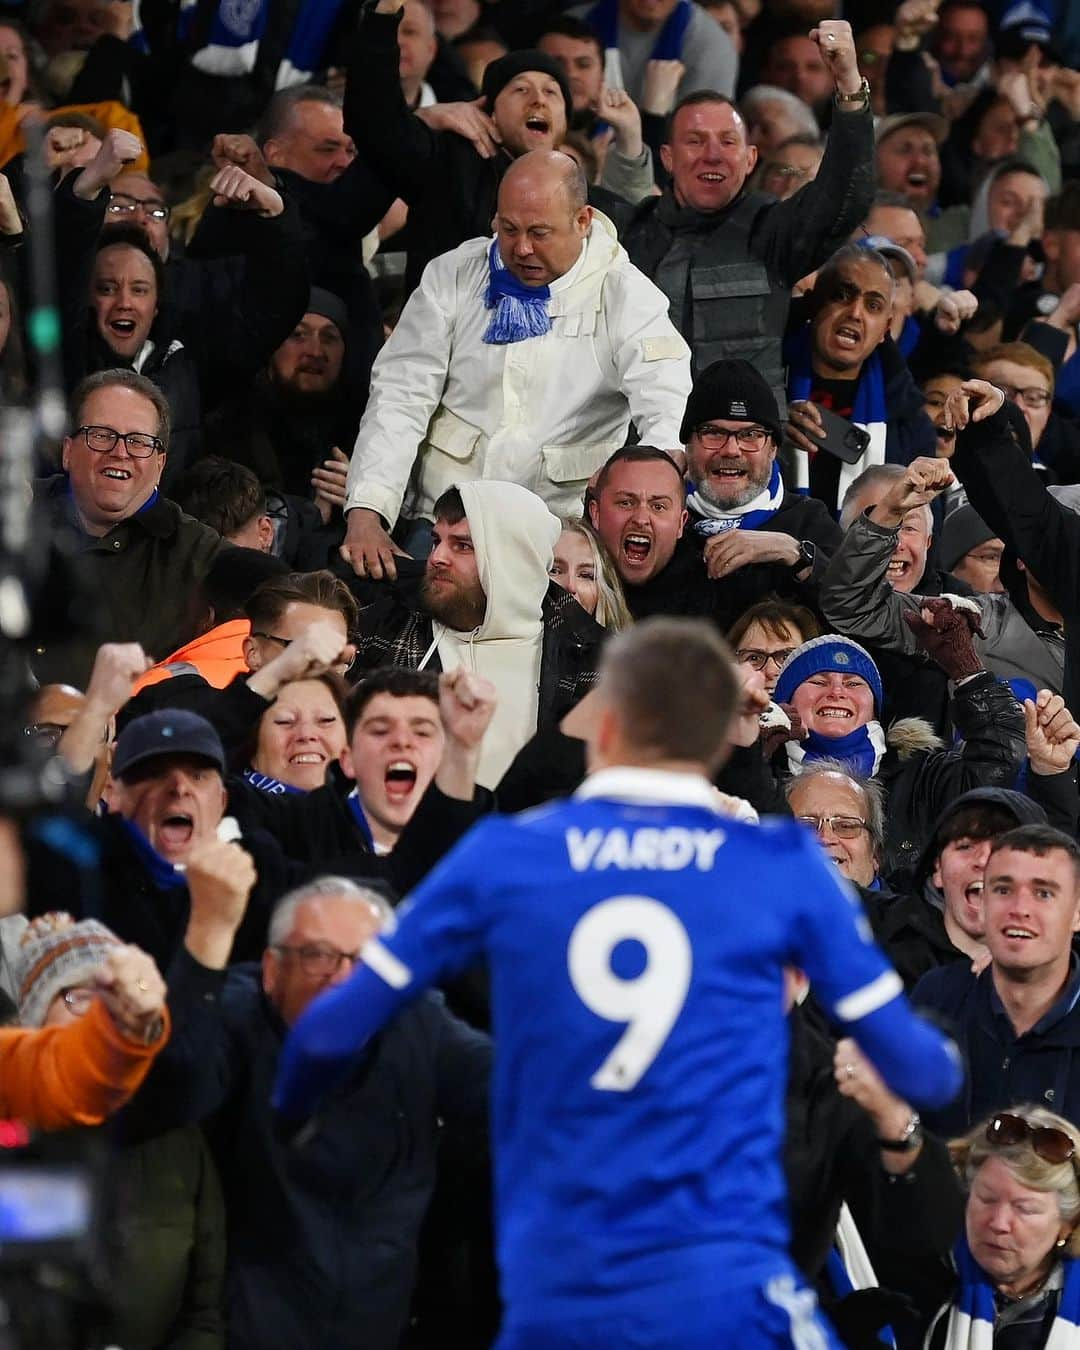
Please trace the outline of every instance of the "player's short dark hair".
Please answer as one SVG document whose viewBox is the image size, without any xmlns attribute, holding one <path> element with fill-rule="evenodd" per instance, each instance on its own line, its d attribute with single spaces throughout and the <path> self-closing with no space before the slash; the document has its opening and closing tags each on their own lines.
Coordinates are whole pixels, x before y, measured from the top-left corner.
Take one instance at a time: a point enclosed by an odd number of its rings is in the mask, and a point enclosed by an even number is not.
<svg viewBox="0 0 1080 1350">
<path fill-rule="evenodd" d="M 614 468 L 621 463 L 636 463 L 663 462 L 671 467 L 682 486 L 682 491 L 685 496 L 685 482 L 677 464 L 669 453 L 656 447 L 640 444 L 623 446 L 612 454 L 601 469 L 594 486 L 588 494 L 594 501 L 600 497 Z"/>
<path fill-rule="evenodd" d="M 992 847 L 990 857 L 1005 849 L 1044 857 L 1056 850 L 1064 851 L 1071 861 L 1076 882 L 1080 887 L 1080 846 L 1075 839 L 1050 825 L 1036 824 L 1027 824 L 1008 830 L 997 837 Z"/>
<path fill-rule="evenodd" d="M 289 604 L 296 603 L 308 604 L 343 614 L 349 634 L 355 630 L 358 614 L 357 601 L 346 584 L 327 569 L 306 573 L 292 573 L 279 579 L 273 578 L 259 586 L 245 606 L 245 615 L 251 622 L 252 631 L 268 632 L 278 623 Z"/>
<path fill-rule="evenodd" d="M 347 736 L 351 737 L 353 730 L 371 699 L 380 694 L 386 694 L 394 698 L 419 697 L 430 699 L 439 708 L 439 680 L 437 672 L 400 667 L 386 666 L 377 668 L 364 676 L 353 688 L 346 699 L 344 713 Z"/>
<path fill-rule="evenodd" d="M 232 536 L 245 527 L 253 518 L 266 514 L 267 506 L 265 490 L 254 472 L 246 466 L 218 456 L 209 456 L 193 464 L 180 478 L 172 495 L 183 511 L 209 526 L 224 537 Z"/>
<path fill-rule="evenodd" d="M 467 515 L 460 491 L 456 488 L 449 488 L 435 502 L 432 510 L 434 521 L 442 520 L 451 526 L 465 519 Z"/>
<path fill-rule="evenodd" d="M 732 107 L 738 114 L 738 109 L 733 99 L 715 90 L 707 89 L 698 89 L 680 98 L 670 112 L 665 123 L 663 139 L 664 143 L 670 143 L 678 116 L 682 110 L 688 107 L 710 104 L 725 104 Z"/>
<path fill-rule="evenodd" d="M 626 740 L 643 760 L 679 760 L 712 765 L 723 758 L 741 687 L 730 647 L 713 626 L 704 620 L 658 616 L 646 620 L 614 636 L 606 645 L 601 665 L 600 688 L 619 713 Z M 680 683 L 678 699 L 672 699 L 673 671 L 689 670 L 693 677 Z"/>
</svg>

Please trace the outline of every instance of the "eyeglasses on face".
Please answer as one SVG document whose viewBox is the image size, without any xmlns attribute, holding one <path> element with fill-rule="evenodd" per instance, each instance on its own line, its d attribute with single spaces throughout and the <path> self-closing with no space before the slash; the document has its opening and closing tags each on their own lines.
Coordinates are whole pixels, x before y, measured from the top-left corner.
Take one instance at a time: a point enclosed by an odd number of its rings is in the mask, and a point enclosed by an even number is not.
<svg viewBox="0 0 1080 1350">
<path fill-rule="evenodd" d="M 147 217 L 158 222 L 167 222 L 170 216 L 170 209 L 158 200 L 152 199 L 141 199 L 125 195 L 114 195 L 110 198 L 107 208 L 108 213 L 118 216 L 131 216 L 140 208 Z"/>
<path fill-rule="evenodd" d="M 868 822 L 857 817 L 837 815 L 796 815 L 795 820 L 810 826 L 816 833 L 821 834 L 828 829 L 839 839 L 850 840 L 857 838 L 862 831 L 869 828 Z"/>
<path fill-rule="evenodd" d="M 990 1118 L 986 1128 L 986 1141 L 994 1147 L 1007 1147 L 1028 1142 L 1037 1156 L 1052 1164 L 1061 1164 L 1072 1158 L 1075 1153 L 1074 1141 L 1067 1133 L 1054 1127 L 1034 1126 L 1022 1117 L 1011 1113 L 999 1113 Z"/>
<path fill-rule="evenodd" d="M 1033 410 L 1040 410 L 1048 406 L 1051 400 L 1050 391 L 1037 387 L 1020 388 L 1000 382 L 998 386 L 1011 401 L 1022 402 Z"/>
<path fill-rule="evenodd" d="M 360 951 L 349 953 L 327 944 L 305 944 L 297 946 L 290 946 L 278 944 L 274 949 L 279 952 L 295 956 L 303 973 L 311 977 L 328 978 L 336 974 L 344 960 L 354 965 L 360 960 Z"/>
<path fill-rule="evenodd" d="M 778 670 L 796 650 L 793 646 L 768 652 L 760 649 L 739 649 L 735 652 L 736 662 L 748 664 L 755 670 L 762 670 L 771 660 Z"/>
<path fill-rule="evenodd" d="M 122 433 L 111 427 L 98 425 L 85 425 L 76 429 L 76 435 L 82 434 L 89 449 L 97 453 L 110 453 L 116 446 L 118 441 L 122 441 L 129 456 L 136 458 L 147 458 L 164 451 L 164 445 L 160 438 L 141 432 Z"/>
<path fill-rule="evenodd" d="M 26 737 L 40 742 L 51 747 L 56 747 L 67 727 L 53 723 L 35 723 L 24 726 L 23 731 Z"/>
<path fill-rule="evenodd" d="M 770 439 L 770 432 L 759 426 L 750 426 L 733 430 L 725 429 L 709 422 L 698 427 L 695 433 L 705 447 L 712 449 L 721 449 L 727 446 L 729 440 L 733 438 L 740 450 L 748 452 L 760 451 Z"/>
</svg>

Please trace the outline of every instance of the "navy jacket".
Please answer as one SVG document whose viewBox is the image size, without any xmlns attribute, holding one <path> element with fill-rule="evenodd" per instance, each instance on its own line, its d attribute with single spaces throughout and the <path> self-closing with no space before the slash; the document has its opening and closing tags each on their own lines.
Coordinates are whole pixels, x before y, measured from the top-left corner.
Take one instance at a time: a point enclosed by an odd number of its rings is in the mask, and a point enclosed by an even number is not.
<svg viewBox="0 0 1080 1350">
<path fill-rule="evenodd" d="M 490 1041 L 448 1014 L 439 995 L 428 994 L 401 1012 L 373 1041 L 301 1140 L 291 1144 L 282 1139 L 270 1100 L 286 1028 L 261 992 L 258 968 L 250 965 L 209 971 L 181 948 L 168 972 L 169 1000 L 174 1029 L 168 1052 L 147 1081 L 135 1109 L 143 1130 L 212 1118 L 207 1129 L 222 1179 L 228 1222 L 229 1261 L 227 1299 L 230 1350 L 354 1350 L 396 1350 L 408 1313 L 415 1275 L 417 1237 L 432 1194 L 442 1123 L 469 1128 L 478 1152 L 485 1150 Z"/>
<path fill-rule="evenodd" d="M 1022 1104 L 1039 1104 L 1080 1125 L 1080 966 L 1074 956 L 1071 977 L 1057 1002 L 1032 1029 L 1018 1038 L 995 990 L 990 968 L 976 978 L 967 962 L 955 962 L 930 971 L 919 981 L 911 996 L 918 1009 L 932 1014 L 955 1037 L 967 1064 L 964 1092 L 948 1109 L 924 1114 L 926 1125 L 937 1134 L 958 1135 L 996 1110 Z"/>
</svg>

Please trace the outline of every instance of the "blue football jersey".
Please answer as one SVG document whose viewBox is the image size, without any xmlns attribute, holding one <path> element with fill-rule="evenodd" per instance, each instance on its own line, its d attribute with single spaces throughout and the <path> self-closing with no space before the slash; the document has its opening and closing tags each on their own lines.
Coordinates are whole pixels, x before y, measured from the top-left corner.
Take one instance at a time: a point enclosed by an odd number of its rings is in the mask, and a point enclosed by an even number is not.
<svg viewBox="0 0 1080 1350">
<path fill-rule="evenodd" d="M 789 820 L 749 826 L 721 816 L 705 779 L 621 768 L 596 774 L 568 801 L 513 818 L 494 817 L 476 827 L 413 894 L 394 933 L 371 944 L 351 981 L 317 1000 L 299 1021 L 287 1045 L 276 1101 L 295 1115 L 405 998 L 480 959 L 490 968 L 495 1056 L 493 1114 L 499 1259 L 508 1307 L 571 1316 L 589 1302 L 636 1286 L 686 1280 L 688 1269 L 720 1283 L 763 1278 L 787 1255 L 787 1221 L 782 1165 L 788 1036 L 783 1003 L 783 970 L 788 964 L 805 969 L 821 1002 L 858 1037 L 887 1079 L 913 1100 L 946 1100 L 959 1084 L 958 1064 L 946 1040 L 908 1011 L 899 979 L 873 943 L 858 901 L 808 831 Z"/>
</svg>

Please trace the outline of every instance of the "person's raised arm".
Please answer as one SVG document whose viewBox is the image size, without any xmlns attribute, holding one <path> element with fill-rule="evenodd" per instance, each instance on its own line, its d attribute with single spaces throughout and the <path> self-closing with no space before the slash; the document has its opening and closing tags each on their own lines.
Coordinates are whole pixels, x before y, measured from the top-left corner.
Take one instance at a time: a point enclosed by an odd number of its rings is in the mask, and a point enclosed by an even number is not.
<svg viewBox="0 0 1080 1350">
<path fill-rule="evenodd" d="M 399 78 L 400 53 L 397 36 L 404 0 L 380 0 L 375 8 L 364 11 L 352 43 L 343 108 L 344 128 L 389 190 L 410 204 L 424 197 L 430 188 L 430 168 L 439 155 L 441 134 L 412 113 L 406 102 Z"/>
<path fill-rule="evenodd" d="M 820 610 L 836 631 L 883 648 L 912 655 L 919 651 L 915 635 L 904 621 L 905 612 L 918 612 L 922 597 L 894 590 L 887 578 L 887 570 L 895 548 L 901 525 L 907 513 L 930 502 L 954 481 L 946 460 L 920 457 L 906 467 L 903 477 L 891 482 L 877 505 L 851 522 L 822 579 L 819 595 Z"/>
<path fill-rule="evenodd" d="M 1024 700 L 1025 734 L 1028 756 L 1027 794 L 1045 810 L 1050 824 L 1071 836 L 1076 834 L 1080 800 L 1078 796 L 1076 755 L 1080 745 L 1080 728 L 1061 696 L 1045 689 L 1038 691 L 1035 700 Z"/>
<path fill-rule="evenodd" d="M 132 1097 L 168 1038 L 170 1025 L 165 1002 L 165 985 L 151 958 L 137 948 L 120 945 L 90 977 L 99 994 L 83 1018 L 67 1025 L 37 1029 L 7 1029 L 0 1031 L 0 1111 L 44 1130 L 99 1124 Z"/>
<path fill-rule="evenodd" d="M 88 773 L 94 766 L 103 742 L 108 741 L 115 717 L 131 696 L 135 680 L 149 669 L 152 663 L 138 643 L 109 643 L 101 645 L 96 654 L 84 702 L 58 743 L 58 753 L 71 774 Z"/>
<path fill-rule="evenodd" d="M 841 20 L 826 20 L 811 32 L 810 38 L 817 43 L 833 77 L 835 106 L 828 142 L 816 178 L 766 213 L 754 250 L 779 272 L 789 287 L 816 269 L 843 243 L 866 217 L 875 191 L 873 116 L 858 65 L 856 47 L 850 24 Z"/>
</svg>

